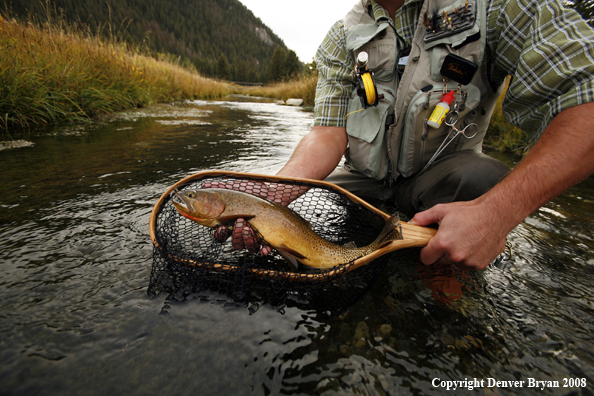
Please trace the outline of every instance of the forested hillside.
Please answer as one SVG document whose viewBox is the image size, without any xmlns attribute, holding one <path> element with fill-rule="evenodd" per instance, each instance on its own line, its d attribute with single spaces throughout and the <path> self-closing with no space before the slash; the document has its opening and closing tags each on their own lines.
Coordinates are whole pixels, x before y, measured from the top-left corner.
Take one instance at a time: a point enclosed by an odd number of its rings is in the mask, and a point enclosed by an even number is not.
<svg viewBox="0 0 594 396">
<path fill-rule="evenodd" d="M 284 43 L 249 10 L 237 0 L 52 0 L 46 3 L 39 0 L 7 0 L 6 13 L 21 20 L 30 19 L 45 21 L 60 15 L 70 24 L 75 23 L 88 26 L 91 31 L 135 43 L 153 54 L 173 54 L 182 64 L 190 62 L 204 75 L 236 81 L 269 81 L 269 68 L 274 52 L 278 48 L 290 58 L 297 58 L 293 51 L 288 51 Z"/>
</svg>

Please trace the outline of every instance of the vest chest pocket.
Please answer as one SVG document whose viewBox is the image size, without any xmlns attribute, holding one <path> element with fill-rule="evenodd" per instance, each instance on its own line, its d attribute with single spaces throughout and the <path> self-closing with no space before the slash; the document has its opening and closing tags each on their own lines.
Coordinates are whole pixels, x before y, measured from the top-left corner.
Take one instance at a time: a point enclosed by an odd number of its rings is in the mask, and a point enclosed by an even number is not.
<svg viewBox="0 0 594 396">
<path fill-rule="evenodd" d="M 421 90 L 412 99 L 406 112 L 398 161 L 398 172 L 404 177 L 409 177 L 420 171 L 433 155 L 450 130 L 445 124 L 436 129 L 427 125 L 427 121 L 436 105 L 440 102 L 443 91 L 443 83 L 436 83 L 432 87 Z M 461 95 L 467 95 L 464 104 L 464 110 L 460 112 L 458 126 L 464 122 L 480 104 L 480 90 L 475 86 L 471 84 L 462 87 Z M 459 147 L 453 142 L 445 153 L 454 151 Z M 450 111 L 453 111 L 454 103 L 452 103 Z"/>
<path fill-rule="evenodd" d="M 345 157 L 348 163 L 365 176 L 381 180 L 387 176 L 390 165 L 385 141 L 386 135 L 386 124 L 393 113 L 395 97 L 377 84 L 378 94 L 384 96 L 375 107 L 363 108 L 356 94 L 350 99 L 346 130 L 348 138 L 348 147 Z"/>
<path fill-rule="evenodd" d="M 386 21 L 377 26 L 375 22 L 351 27 L 346 38 L 346 49 L 352 55 L 353 60 L 357 59 L 357 55 L 363 51 L 367 52 L 369 59 L 367 67 L 374 72 L 374 76 L 376 81 L 390 82 L 394 77 L 394 72 L 396 64 L 397 41 L 395 32 Z"/>
</svg>

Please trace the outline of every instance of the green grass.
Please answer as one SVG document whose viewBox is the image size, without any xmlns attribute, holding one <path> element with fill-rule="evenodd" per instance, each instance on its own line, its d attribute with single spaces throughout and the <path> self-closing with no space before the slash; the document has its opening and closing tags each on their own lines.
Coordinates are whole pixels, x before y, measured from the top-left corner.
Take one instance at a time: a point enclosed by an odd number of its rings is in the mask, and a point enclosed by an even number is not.
<svg viewBox="0 0 594 396">
<path fill-rule="evenodd" d="M 250 87 L 242 91 L 251 95 L 286 100 L 290 98 L 296 98 L 303 99 L 305 106 L 314 106 L 315 93 L 317 81 L 317 74 L 306 75 L 308 76 L 303 75 L 291 80 L 267 86 L 255 87 Z"/>
<path fill-rule="evenodd" d="M 0 130 L 13 127 L 28 128 L 90 119 L 98 115 L 160 102 L 168 102 L 185 99 L 205 99 L 222 97 L 231 92 L 228 84 L 201 77 L 195 70 L 183 68 L 171 62 L 142 55 L 138 50 L 115 40 L 103 40 L 84 31 L 74 29 L 58 24 L 42 24 L 9 22 L 0 15 Z"/>
<path fill-rule="evenodd" d="M 485 137 L 484 143 L 489 146 L 496 148 L 501 151 L 508 152 L 521 156 L 525 155 L 529 150 L 531 143 L 529 135 L 525 132 L 506 121 L 503 114 L 502 107 L 502 103 L 507 89 L 507 85 L 503 94 L 499 97 Z"/>
</svg>

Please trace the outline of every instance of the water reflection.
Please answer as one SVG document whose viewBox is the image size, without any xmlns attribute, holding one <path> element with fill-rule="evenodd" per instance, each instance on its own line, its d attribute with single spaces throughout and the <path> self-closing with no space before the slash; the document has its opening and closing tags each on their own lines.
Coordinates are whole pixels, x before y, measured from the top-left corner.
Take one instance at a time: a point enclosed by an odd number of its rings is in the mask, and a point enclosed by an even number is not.
<svg viewBox="0 0 594 396">
<path fill-rule="evenodd" d="M 526 388 L 482 388 L 478 393 L 493 394 L 591 394 L 594 377 L 593 302 L 594 266 L 594 181 L 590 178 L 532 215 L 509 235 L 514 245 L 514 258 L 503 268 L 493 267 L 479 274 L 448 267 L 425 267 L 418 263 L 418 250 L 395 252 L 371 289 L 360 300 L 338 315 L 286 306 L 276 308 L 256 299 L 244 305 L 216 292 L 197 293 L 183 302 L 146 296 L 153 254 L 147 231 L 149 214 L 159 195 L 180 178 L 200 170 L 213 169 L 273 173 L 282 166 L 301 137 L 310 129 L 314 119 L 308 110 L 234 100 L 163 105 L 122 114 L 95 123 L 21 137 L 36 143 L 33 147 L 0 151 L 0 204 L 0 387 L 6 395 L 203 394 L 265 395 L 270 394 L 443 394 L 446 390 L 432 386 L 433 379 L 452 380 L 477 379 L 559 381 L 561 387 L 537 391 Z M 563 378 L 585 378 L 587 388 L 563 388 Z"/>
</svg>

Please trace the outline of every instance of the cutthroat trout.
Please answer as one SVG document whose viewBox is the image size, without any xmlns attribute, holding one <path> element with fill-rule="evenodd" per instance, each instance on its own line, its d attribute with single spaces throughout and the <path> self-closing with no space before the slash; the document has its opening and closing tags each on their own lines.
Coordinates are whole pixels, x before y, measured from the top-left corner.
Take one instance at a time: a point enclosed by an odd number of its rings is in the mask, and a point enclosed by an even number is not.
<svg viewBox="0 0 594 396">
<path fill-rule="evenodd" d="M 172 192 L 172 202 L 180 214 L 204 226 L 215 227 L 242 217 L 264 238 L 265 242 L 274 248 L 296 269 L 298 262 L 310 267 L 325 269 L 349 262 L 372 252 L 396 239 L 402 239 L 397 215 L 389 219 L 377 239 L 368 246 L 358 248 L 338 245 L 328 241 L 314 232 L 307 221 L 290 209 L 264 198 L 234 190 L 215 188 L 179 191 Z"/>
</svg>

